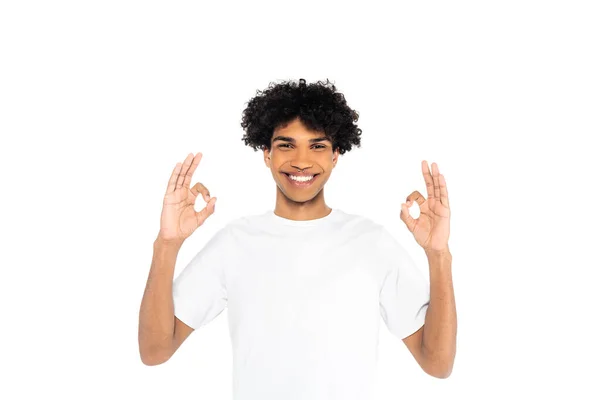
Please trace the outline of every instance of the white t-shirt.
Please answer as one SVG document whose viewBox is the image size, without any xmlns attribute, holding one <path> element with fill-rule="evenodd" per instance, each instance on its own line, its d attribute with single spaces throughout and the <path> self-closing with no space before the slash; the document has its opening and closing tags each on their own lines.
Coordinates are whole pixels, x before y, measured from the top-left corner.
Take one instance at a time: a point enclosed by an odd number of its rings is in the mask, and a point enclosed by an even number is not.
<svg viewBox="0 0 600 400">
<path fill-rule="evenodd" d="M 430 298 L 429 279 L 417 266 L 406 251 L 384 226 L 368 219 L 333 208 L 328 216 L 308 221 L 296 221 L 277 216 L 271 209 L 265 213 L 234 219 L 219 230 L 192 259 L 173 282 L 174 314 L 185 324 L 197 329 L 210 322 L 227 307 L 233 359 L 233 400 L 371 400 L 376 368 L 380 318 L 384 320 L 391 333 L 402 340 L 423 326 Z"/>
</svg>

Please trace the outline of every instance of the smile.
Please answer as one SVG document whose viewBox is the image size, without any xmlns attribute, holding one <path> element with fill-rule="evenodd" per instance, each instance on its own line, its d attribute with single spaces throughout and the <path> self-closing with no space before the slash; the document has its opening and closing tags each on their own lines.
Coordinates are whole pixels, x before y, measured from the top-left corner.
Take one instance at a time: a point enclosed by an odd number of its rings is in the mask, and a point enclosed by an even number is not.
<svg viewBox="0 0 600 400">
<path fill-rule="evenodd" d="M 300 188 L 305 188 L 310 186 L 310 185 L 317 179 L 315 178 L 321 174 L 316 174 L 309 178 L 308 180 L 308 177 L 292 177 L 286 173 L 282 173 L 286 176 L 287 181 L 291 183 L 294 186 Z"/>
</svg>

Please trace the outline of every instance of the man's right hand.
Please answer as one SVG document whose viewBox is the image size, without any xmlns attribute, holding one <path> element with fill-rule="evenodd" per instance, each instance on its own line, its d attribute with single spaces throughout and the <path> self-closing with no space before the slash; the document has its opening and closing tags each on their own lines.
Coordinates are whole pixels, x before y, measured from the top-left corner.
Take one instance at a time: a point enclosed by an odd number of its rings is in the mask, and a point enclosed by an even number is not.
<svg viewBox="0 0 600 400">
<path fill-rule="evenodd" d="M 182 243 L 188 237 L 200 226 L 201 226 L 208 217 L 213 214 L 215 209 L 216 197 L 211 198 L 208 189 L 198 181 L 191 189 L 190 186 L 192 176 L 198 165 L 202 157 L 202 153 L 198 152 L 195 156 L 191 153 L 188 155 L 183 163 L 177 163 L 170 178 L 163 203 L 163 207 L 161 215 L 159 238 L 166 242 Z M 207 204 L 201 211 L 196 212 L 194 206 L 196 199 L 200 193 Z"/>
</svg>

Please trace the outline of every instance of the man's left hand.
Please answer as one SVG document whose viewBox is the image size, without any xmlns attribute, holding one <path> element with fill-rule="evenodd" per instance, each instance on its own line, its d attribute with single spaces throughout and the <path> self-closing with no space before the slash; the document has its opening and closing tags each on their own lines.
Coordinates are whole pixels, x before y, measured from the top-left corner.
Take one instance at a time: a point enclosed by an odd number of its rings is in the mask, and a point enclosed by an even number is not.
<svg viewBox="0 0 600 400">
<path fill-rule="evenodd" d="M 427 252 L 439 253 L 440 252 L 449 251 L 448 244 L 450 229 L 450 211 L 448 195 L 446 183 L 444 176 L 439 173 L 438 165 L 433 161 L 431 168 L 433 172 L 430 172 L 427 161 L 422 160 L 422 172 L 426 183 L 427 191 L 427 200 L 416 190 L 408 196 L 405 203 L 401 205 L 400 219 L 405 223 L 419 245 Z M 415 200 L 419 204 L 420 210 L 420 216 L 416 219 L 412 218 L 409 213 L 409 209 Z"/>
</svg>

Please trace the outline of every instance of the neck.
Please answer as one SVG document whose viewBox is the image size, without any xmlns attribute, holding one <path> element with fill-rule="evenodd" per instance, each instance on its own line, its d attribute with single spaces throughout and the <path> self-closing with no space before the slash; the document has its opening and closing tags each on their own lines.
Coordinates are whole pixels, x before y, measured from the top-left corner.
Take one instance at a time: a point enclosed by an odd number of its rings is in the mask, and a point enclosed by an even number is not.
<svg viewBox="0 0 600 400">
<path fill-rule="evenodd" d="M 281 217 L 292 220 L 311 220 L 321 218 L 327 216 L 332 210 L 332 208 L 326 205 L 324 200 L 323 189 L 312 199 L 305 201 L 295 201 L 290 199 L 278 190 L 274 213 Z"/>
</svg>

